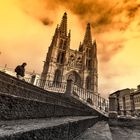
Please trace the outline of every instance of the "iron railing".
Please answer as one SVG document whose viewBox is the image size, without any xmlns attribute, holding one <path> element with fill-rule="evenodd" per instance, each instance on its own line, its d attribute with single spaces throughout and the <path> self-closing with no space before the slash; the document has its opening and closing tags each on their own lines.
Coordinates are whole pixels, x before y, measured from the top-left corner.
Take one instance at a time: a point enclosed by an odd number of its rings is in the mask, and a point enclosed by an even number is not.
<svg viewBox="0 0 140 140">
<path fill-rule="evenodd" d="M 73 97 L 74 97 L 86 103 L 95 109 L 103 113 L 107 113 L 109 108 L 109 101 L 106 99 L 102 97 L 101 97 L 99 93 L 94 93 L 91 91 L 90 91 L 78 86 L 78 85 L 71 83 L 73 84 L 72 88 L 73 86 Z M 31 84 L 35 84 L 33 85 L 43 88 L 45 90 L 53 92 L 64 93 L 66 92 L 67 83 L 65 82 L 57 82 L 46 80 L 45 81 L 40 79 L 38 79 L 33 83 Z M 30 78 L 26 78 L 25 81 L 30 83 L 32 82 Z"/>
<path fill-rule="evenodd" d="M 74 85 L 73 88 L 73 95 L 83 101 L 89 104 L 94 107 L 94 108 L 99 110 L 105 113 L 106 112 L 108 112 L 109 105 L 109 101 L 106 99 L 100 96 L 99 93 L 94 93 L 91 91 L 89 91 L 83 88 L 76 85 Z"/>
<path fill-rule="evenodd" d="M 33 83 L 32 82 L 30 78 L 26 78 L 25 80 L 26 82 L 34 84 L 36 86 L 43 88 L 43 89 L 48 91 L 61 93 L 65 93 L 66 89 L 66 87 L 67 83 L 65 82 L 56 82 L 48 80 L 35 79 L 37 80 Z"/>
</svg>

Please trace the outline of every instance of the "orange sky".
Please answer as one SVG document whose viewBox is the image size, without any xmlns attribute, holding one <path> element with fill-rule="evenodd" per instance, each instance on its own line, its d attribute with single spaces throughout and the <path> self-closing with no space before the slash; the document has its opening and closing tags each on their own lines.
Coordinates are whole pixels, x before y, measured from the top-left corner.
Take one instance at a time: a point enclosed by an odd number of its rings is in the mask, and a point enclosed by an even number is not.
<svg viewBox="0 0 140 140">
<path fill-rule="evenodd" d="M 76 49 L 78 48 L 79 42 L 83 40 L 84 35 L 87 22 L 90 22 L 92 27 L 93 38 L 97 40 L 99 68 L 99 92 L 106 96 L 110 93 L 116 90 L 123 88 L 135 88 L 140 82 L 140 62 L 139 64 L 140 56 L 139 54 L 140 50 L 140 22 L 139 18 L 140 12 L 140 0 L 95 0 L 50 0 L 0 0 L 0 52 L 2 52 L 0 55 L 0 66 L 4 66 L 6 64 L 10 67 L 15 68 L 15 66 L 25 61 L 28 63 L 27 70 L 30 71 L 36 70 L 34 71 L 41 73 L 43 64 L 43 61 L 45 58 L 48 47 L 50 44 L 56 25 L 60 23 L 62 16 L 65 11 L 68 13 L 68 29 L 71 29 L 72 38 L 71 39 L 71 48 Z M 46 24 L 45 26 L 43 22 Z"/>
</svg>

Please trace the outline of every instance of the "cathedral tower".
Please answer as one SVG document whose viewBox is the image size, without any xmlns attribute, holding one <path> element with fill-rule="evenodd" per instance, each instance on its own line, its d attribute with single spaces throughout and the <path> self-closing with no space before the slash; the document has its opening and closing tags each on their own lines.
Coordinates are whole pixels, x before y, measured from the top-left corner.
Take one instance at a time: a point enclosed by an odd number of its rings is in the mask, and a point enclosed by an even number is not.
<svg viewBox="0 0 140 140">
<path fill-rule="evenodd" d="M 83 87 L 88 90 L 93 90 L 95 94 L 96 93 L 98 92 L 97 88 L 98 90 L 98 83 L 97 66 L 97 54 L 96 41 L 92 41 L 92 39 L 90 23 L 88 23 L 86 29 L 85 35 L 83 41 L 83 42 L 79 47 L 79 51 L 82 52 L 83 56 L 83 60 L 82 62 L 84 66 L 83 67 L 82 78 L 83 76 Z"/>
<path fill-rule="evenodd" d="M 50 46 L 44 63 L 43 71 L 41 75 L 41 79 L 45 81 L 46 80 L 50 80 L 56 82 L 66 82 L 68 78 L 69 79 L 72 79 L 74 83 L 78 85 L 80 87 L 82 87 L 93 92 L 93 93 L 97 93 L 98 92 L 98 88 L 97 63 L 97 53 L 96 42 L 92 40 L 91 28 L 89 22 L 87 25 L 85 35 L 82 43 L 80 43 L 79 47 L 79 51 L 70 49 L 70 40 L 71 36 L 70 31 L 68 34 L 67 31 L 67 15 L 68 14 L 64 13 L 60 25 L 57 26 Z"/>
<path fill-rule="evenodd" d="M 54 79 L 58 81 L 61 81 L 63 73 L 63 69 L 65 61 L 66 54 L 66 50 L 69 48 L 70 42 L 70 34 L 71 33 L 67 34 L 67 13 L 64 13 L 61 23 L 56 28 L 51 44 L 49 47 L 49 48 L 46 59 L 44 63 L 43 71 L 41 77 L 42 80 L 47 80 L 45 79 L 51 80 L 53 81 Z"/>
</svg>

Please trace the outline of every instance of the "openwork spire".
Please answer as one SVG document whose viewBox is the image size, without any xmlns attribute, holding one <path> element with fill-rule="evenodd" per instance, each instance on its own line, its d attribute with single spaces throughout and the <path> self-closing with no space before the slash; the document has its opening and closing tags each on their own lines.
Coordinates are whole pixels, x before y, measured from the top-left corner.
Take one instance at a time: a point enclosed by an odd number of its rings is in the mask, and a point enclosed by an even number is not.
<svg viewBox="0 0 140 140">
<path fill-rule="evenodd" d="M 53 35 L 52 41 L 50 46 L 52 46 L 58 42 L 56 41 L 58 36 L 58 24 L 55 30 L 54 37 Z"/>
<path fill-rule="evenodd" d="M 86 32 L 84 37 L 83 44 L 92 44 L 92 38 L 91 34 L 90 23 L 88 23 L 86 28 Z"/>
<path fill-rule="evenodd" d="M 60 32 L 61 35 L 65 35 L 66 37 L 67 33 L 67 13 L 65 12 L 62 19 L 61 23 L 59 28 Z"/>
</svg>

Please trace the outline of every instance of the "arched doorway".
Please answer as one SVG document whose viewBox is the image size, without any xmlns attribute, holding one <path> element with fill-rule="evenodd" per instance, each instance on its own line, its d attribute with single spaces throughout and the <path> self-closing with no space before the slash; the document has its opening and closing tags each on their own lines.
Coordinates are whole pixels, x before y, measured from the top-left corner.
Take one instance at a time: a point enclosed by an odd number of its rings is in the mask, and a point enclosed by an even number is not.
<svg viewBox="0 0 140 140">
<path fill-rule="evenodd" d="M 79 74 L 75 71 L 71 71 L 73 72 L 68 73 L 67 78 L 67 80 L 72 80 L 74 83 L 75 84 L 79 86 L 81 86 L 81 78 Z"/>
</svg>

